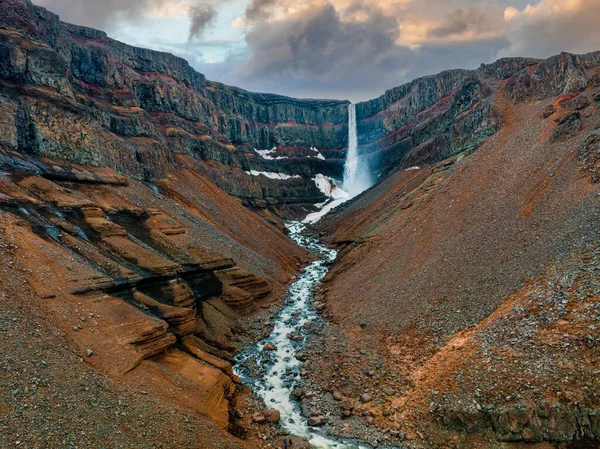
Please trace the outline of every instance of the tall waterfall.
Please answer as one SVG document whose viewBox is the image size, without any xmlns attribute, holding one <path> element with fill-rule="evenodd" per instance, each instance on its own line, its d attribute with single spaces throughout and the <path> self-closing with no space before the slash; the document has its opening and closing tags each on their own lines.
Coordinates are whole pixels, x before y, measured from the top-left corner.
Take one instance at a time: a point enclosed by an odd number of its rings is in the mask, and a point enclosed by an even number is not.
<svg viewBox="0 0 600 449">
<path fill-rule="evenodd" d="M 356 104 L 350 104 L 348 110 L 349 119 L 348 117 L 349 132 L 348 147 L 344 170 L 343 190 L 347 192 L 351 198 L 356 196 L 373 185 L 372 177 L 370 171 L 366 158 L 359 155 L 358 150 L 357 122 L 356 117 Z"/>
</svg>

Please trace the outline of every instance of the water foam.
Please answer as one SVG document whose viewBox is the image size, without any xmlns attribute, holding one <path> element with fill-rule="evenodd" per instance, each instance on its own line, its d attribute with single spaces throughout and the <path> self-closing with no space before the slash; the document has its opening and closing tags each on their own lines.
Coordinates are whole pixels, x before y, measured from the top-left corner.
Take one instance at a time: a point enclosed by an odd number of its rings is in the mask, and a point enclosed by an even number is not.
<svg viewBox="0 0 600 449">
<path fill-rule="evenodd" d="M 348 110 L 348 122 L 349 130 L 348 147 L 344 170 L 343 190 L 347 192 L 352 198 L 366 190 L 374 184 L 371 174 L 367 158 L 359 154 L 358 147 L 357 121 L 356 116 L 356 104 L 350 104 Z"/>
</svg>

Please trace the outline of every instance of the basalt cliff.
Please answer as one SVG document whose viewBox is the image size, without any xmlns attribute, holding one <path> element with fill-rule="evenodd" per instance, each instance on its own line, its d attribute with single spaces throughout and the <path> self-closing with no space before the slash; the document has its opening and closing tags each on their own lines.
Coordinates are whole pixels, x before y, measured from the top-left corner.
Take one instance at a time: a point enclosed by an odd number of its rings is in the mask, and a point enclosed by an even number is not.
<svg viewBox="0 0 600 449">
<path fill-rule="evenodd" d="M 299 99 L 250 92 L 209 81 L 180 58 L 115 42 L 102 32 L 62 22 L 56 15 L 25 0 L 0 0 L 0 403 L 0 441 L 3 447 L 275 447 L 283 437 L 273 424 L 257 424 L 251 414 L 263 408 L 232 372 L 234 354 L 270 331 L 272 318 L 292 279 L 312 256 L 288 239 L 283 220 L 302 218 L 330 199 L 332 184 L 341 179 L 348 140 L 348 101 Z M 328 416 L 326 429 L 334 434 L 363 439 L 375 446 L 423 448 L 536 447 L 596 447 L 600 438 L 599 291 L 600 52 L 586 55 L 562 54 L 544 61 L 526 58 L 503 59 L 475 70 L 455 70 L 419 79 L 356 106 L 359 151 L 367 160 L 377 185 L 327 216 L 314 230 L 341 252 L 318 296 L 324 321 L 313 328 L 302 371 L 307 386 L 296 395 L 306 415 Z"/>
</svg>

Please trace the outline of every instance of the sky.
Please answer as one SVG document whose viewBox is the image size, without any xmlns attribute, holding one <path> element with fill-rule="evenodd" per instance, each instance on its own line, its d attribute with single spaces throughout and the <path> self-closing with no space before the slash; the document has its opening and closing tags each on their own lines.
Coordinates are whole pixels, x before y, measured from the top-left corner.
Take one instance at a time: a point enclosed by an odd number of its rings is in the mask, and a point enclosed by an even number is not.
<svg viewBox="0 0 600 449">
<path fill-rule="evenodd" d="M 305 98 L 332 98 L 358 101 L 378 97 L 388 89 L 422 76 L 454 68 L 473 68 L 505 56 L 523 56 L 545 58 L 563 51 L 578 53 L 600 50 L 600 0 L 177 0 L 33 0 L 38 4 L 60 15 L 62 20 L 103 30 L 112 38 L 137 46 L 169 52 L 182 57 L 209 79 L 255 91 L 276 93 Z"/>
</svg>

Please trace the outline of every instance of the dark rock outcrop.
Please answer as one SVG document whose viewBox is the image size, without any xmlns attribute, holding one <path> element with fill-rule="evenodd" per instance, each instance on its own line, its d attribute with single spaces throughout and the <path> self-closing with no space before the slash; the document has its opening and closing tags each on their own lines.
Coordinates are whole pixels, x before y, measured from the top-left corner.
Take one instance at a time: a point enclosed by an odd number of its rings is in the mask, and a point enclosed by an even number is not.
<svg viewBox="0 0 600 449">
<path fill-rule="evenodd" d="M 389 173 L 397 168 L 439 161 L 464 151 L 471 151 L 477 148 L 485 138 L 497 132 L 504 124 L 502 101 L 519 102 L 561 96 L 561 107 L 575 111 L 585 109 L 590 103 L 587 97 L 578 95 L 596 78 L 589 70 L 600 65 L 600 52 L 577 55 L 564 53 L 546 60 L 523 58 L 504 58 L 473 71 L 453 70 L 421 78 L 402 86 L 389 90 L 381 97 L 357 105 L 359 152 L 367 154 L 373 172 Z M 566 124 L 573 132 L 577 131 L 577 120 L 573 119 Z"/>
</svg>

